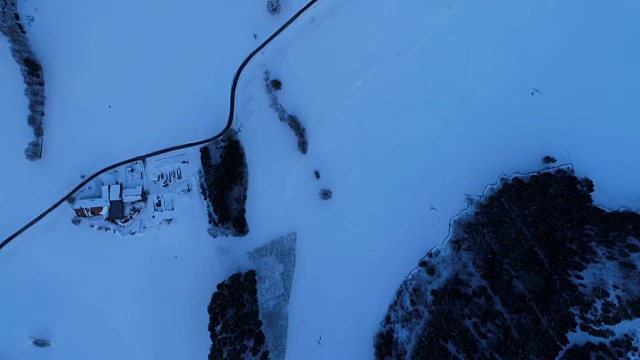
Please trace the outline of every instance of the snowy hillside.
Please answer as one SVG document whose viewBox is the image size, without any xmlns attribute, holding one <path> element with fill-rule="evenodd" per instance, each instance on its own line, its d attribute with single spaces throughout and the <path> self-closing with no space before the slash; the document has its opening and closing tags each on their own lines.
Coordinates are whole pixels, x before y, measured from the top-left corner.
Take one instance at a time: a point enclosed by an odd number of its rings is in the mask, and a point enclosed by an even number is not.
<svg viewBox="0 0 640 360">
<path fill-rule="evenodd" d="M 465 194 L 478 195 L 501 174 L 540 170 L 543 155 L 553 155 L 562 163 L 574 163 L 578 177 L 588 176 L 595 182 L 594 203 L 612 208 L 640 208 L 640 163 L 631 160 L 640 150 L 640 108 L 635 105 L 640 81 L 640 52 L 635 45 L 640 7 L 637 1 L 512 1 L 320 0 L 246 67 L 238 85 L 235 127 L 245 151 L 250 174 L 245 215 L 251 232 L 244 238 L 210 238 L 205 204 L 196 194 L 181 202 L 176 224 L 126 238 L 71 225 L 72 212 L 65 204 L 0 253 L 0 318 L 0 357 L 34 359 L 102 358 L 107 359 L 205 358 L 211 345 L 207 332 L 207 305 L 217 284 L 233 273 L 252 268 L 245 254 L 285 234 L 297 232 L 295 266 L 289 302 L 286 359 L 373 359 L 373 339 L 399 285 L 420 259 L 447 236 L 449 220 L 466 207 Z M 80 176 L 126 157 L 211 135 L 224 126 L 231 76 L 244 56 L 303 3 L 283 1 L 283 13 L 274 19 L 264 11 L 264 1 L 230 3 L 189 1 L 162 7 L 150 1 L 93 3 L 28 0 L 20 5 L 36 19 L 28 30 L 42 62 L 47 82 L 46 157 L 34 167 L 22 159 L 23 138 L 14 155 L 2 152 L 3 161 L 15 170 L 0 191 L 18 205 L 6 212 L 0 234 L 9 234 L 78 183 Z M 277 101 L 306 128 L 305 155 L 287 123 L 282 123 L 265 88 L 264 71 L 282 84 Z M 49 350 L 24 346 L 30 336 L 46 336 L 53 341 Z M 331 189 L 333 197 L 325 202 L 318 196 L 321 189 Z M 96 355 L 94 350 L 106 342 L 110 351 Z M 20 118 L 15 133 L 30 131 Z M 19 114 L 15 93 L 7 102 Z M 18 93 L 22 87 L 18 74 L 12 76 Z"/>
</svg>

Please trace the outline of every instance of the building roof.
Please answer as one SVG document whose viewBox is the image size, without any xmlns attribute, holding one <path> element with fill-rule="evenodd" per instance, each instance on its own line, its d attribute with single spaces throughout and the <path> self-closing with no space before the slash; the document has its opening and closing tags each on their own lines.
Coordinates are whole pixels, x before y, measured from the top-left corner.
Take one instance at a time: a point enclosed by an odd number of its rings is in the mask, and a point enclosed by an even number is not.
<svg viewBox="0 0 640 360">
<path fill-rule="evenodd" d="M 102 193 L 102 197 L 104 200 L 108 200 L 109 198 L 109 185 L 104 185 L 101 187 Z"/>
<path fill-rule="evenodd" d="M 108 219 L 113 221 L 122 219 L 125 217 L 124 212 L 124 204 L 122 200 L 117 200 L 113 201 L 110 201 L 110 206 Z"/>
<path fill-rule="evenodd" d="M 96 198 L 98 199 L 81 199 L 76 201 L 74 205 L 75 210 L 76 209 L 89 209 L 99 207 L 108 207 L 110 202 L 106 199 L 100 198 Z"/>
<path fill-rule="evenodd" d="M 109 200 L 112 201 L 121 200 L 121 185 L 109 185 Z"/>
<path fill-rule="evenodd" d="M 122 193 L 122 197 L 124 202 L 131 202 L 138 201 L 142 200 L 142 186 L 136 186 L 135 188 L 123 189 Z"/>
</svg>

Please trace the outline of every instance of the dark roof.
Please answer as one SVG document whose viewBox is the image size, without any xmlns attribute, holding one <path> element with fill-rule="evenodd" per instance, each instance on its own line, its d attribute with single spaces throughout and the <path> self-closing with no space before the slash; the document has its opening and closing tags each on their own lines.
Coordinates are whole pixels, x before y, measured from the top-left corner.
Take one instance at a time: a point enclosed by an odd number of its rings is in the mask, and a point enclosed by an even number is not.
<svg viewBox="0 0 640 360">
<path fill-rule="evenodd" d="M 114 220 L 119 220 L 124 218 L 124 202 L 121 200 L 114 200 L 110 202 L 109 215 L 108 219 L 113 221 Z"/>
</svg>

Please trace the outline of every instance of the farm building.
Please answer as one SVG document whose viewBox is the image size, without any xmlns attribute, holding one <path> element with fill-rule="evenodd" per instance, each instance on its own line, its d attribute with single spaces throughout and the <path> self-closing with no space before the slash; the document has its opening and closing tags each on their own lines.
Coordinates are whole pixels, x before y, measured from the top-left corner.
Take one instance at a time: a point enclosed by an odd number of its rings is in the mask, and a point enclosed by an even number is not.
<svg viewBox="0 0 640 360">
<path fill-rule="evenodd" d="M 102 215 L 113 221 L 123 219 L 125 207 L 123 203 L 133 202 L 142 200 L 142 186 L 137 186 L 131 189 L 123 189 L 121 184 L 103 185 L 101 189 L 102 196 L 99 198 L 78 200 L 74 205 L 74 211 L 78 217 L 92 217 Z"/>
<path fill-rule="evenodd" d="M 130 202 L 141 201 L 142 199 L 142 186 L 136 186 L 135 188 L 127 189 L 123 189 L 122 194 L 122 200 L 126 203 Z"/>
<path fill-rule="evenodd" d="M 101 190 L 102 192 L 102 198 L 86 199 L 81 199 L 76 201 L 74 205 L 74 211 L 78 217 L 92 217 L 100 215 L 106 215 L 109 209 L 109 185 L 104 185 Z"/>
</svg>

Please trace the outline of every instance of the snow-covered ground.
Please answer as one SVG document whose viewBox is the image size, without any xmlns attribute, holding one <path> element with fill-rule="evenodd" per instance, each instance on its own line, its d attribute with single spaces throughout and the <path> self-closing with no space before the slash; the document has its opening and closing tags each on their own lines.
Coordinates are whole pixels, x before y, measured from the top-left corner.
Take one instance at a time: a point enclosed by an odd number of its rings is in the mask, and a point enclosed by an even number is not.
<svg viewBox="0 0 640 360">
<path fill-rule="evenodd" d="M 29 231 L 0 254 L 0 282 L 2 289 L 0 300 L 0 359 L 205 359 L 210 342 L 207 330 L 208 318 L 206 309 L 216 284 L 224 279 L 215 256 L 214 244 L 206 232 L 208 226 L 203 201 L 196 197 L 189 206 L 180 208 L 179 221 L 140 238 L 121 238 L 117 235 L 71 224 L 72 210 L 66 206 L 61 206 L 43 221 L 42 225 Z M 29 342 L 29 336 L 51 339 L 53 345 L 46 349 L 35 348 Z"/>
<path fill-rule="evenodd" d="M 0 228 L 0 238 L 4 238 L 37 215 L 80 182 L 80 174 L 88 174 L 119 161 L 170 146 L 203 139 L 215 135 L 225 126 L 228 114 L 229 92 L 233 75 L 243 59 L 301 6 L 297 1 L 285 1 L 280 15 L 274 17 L 266 12 L 266 0 L 237 1 L 231 2 L 194 0 L 160 3 L 151 0 L 90 2 L 79 0 L 62 1 L 22 0 L 18 4 L 24 20 L 30 14 L 35 20 L 27 29 L 32 45 L 44 68 L 46 97 L 43 160 L 29 164 L 24 158 L 24 149 L 33 136 L 30 128 L 26 125 L 27 105 L 18 67 L 10 56 L 5 38 L 0 39 L 0 72 L 3 130 L 0 136 L 0 162 L 4 167 L 3 185 L 0 189 L 0 198 L 5 199 L 18 195 L 18 189 L 29 188 L 28 192 L 20 194 L 21 206 L 4 215 Z"/>
<path fill-rule="evenodd" d="M 296 230 L 297 254 L 289 312 L 287 359 L 371 359 L 374 333 L 400 283 L 426 252 L 446 237 L 449 219 L 465 207 L 464 194 L 478 195 L 501 174 L 538 170 L 544 155 L 553 155 L 562 163 L 572 162 L 578 174 L 594 179 L 596 203 L 609 207 L 640 208 L 640 164 L 632 158 L 640 152 L 638 94 L 640 51 L 635 45 L 640 7 L 637 1 L 511 1 L 321 0 L 246 69 L 238 87 L 238 118 L 249 167 L 248 219 L 250 235 L 242 239 L 210 239 L 206 233 L 206 216 L 200 199 L 172 227 L 127 240 L 72 226 L 69 211 L 60 209 L 0 253 L 0 335 L 0 357 L 38 359 L 99 358 L 106 342 L 110 351 L 104 358 L 203 358 L 207 352 L 206 307 L 215 284 L 235 269 L 230 256 Z M 33 190 L 15 211 L 39 212 L 38 204 L 50 202 L 83 171 L 153 148 L 199 137 L 200 132 L 218 129 L 225 116 L 228 87 L 235 66 L 254 45 L 251 26 L 262 7 L 252 16 L 245 3 L 210 4 L 206 12 L 196 6 L 166 7 L 168 13 L 188 12 L 197 20 L 156 22 L 156 18 L 129 40 L 129 30 L 112 27 L 113 38 L 106 36 L 105 24 L 122 16 L 137 30 L 158 7 L 137 2 L 129 12 L 106 11 L 105 4 L 74 4 L 77 18 L 64 14 L 67 5 L 42 2 L 42 29 L 64 25 L 60 39 L 50 45 L 46 34 L 37 35 L 38 13 L 33 27 L 34 49 L 40 54 L 49 84 L 45 150 L 50 147 L 50 159 L 34 165 L 15 162 L 20 169 L 36 165 L 60 175 L 37 178 L 53 183 Z M 261 77 L 265 69 L 284 83 L 279 99 L 307 128 L 309 151 L 304 157 L 297 151 L 295 137 L 270 108 Z M 231 31 L 199 33 L 198 42 L 175 35 L 197 25 L 222 26 L 212 15 L 231 23 L 247 20 L 243 37 Z M 89 46 L 89 58 L 107 57 L 105 70 L 97 70 L 56 50 L 69 42 Z M 108 141 L 108 122 L 150 131 L 143 137 L 124 135 L 128 140 Z M 86 45 L 62 19 L 82 24 L 101 40 Z M 48 350 L 20 347 L 28 336 L 50 336 L 55 344 Z M 190 62 L 206 45 L 212 61 L 229 61 L 231 68 Z M 70 136 L 52 126 L 64 120 L 87 132 Z M 317 191 L 324 186 L 333 189 L 333 200 L 321 202 Z M 166 49 L 168 44 L 194 50 L 183 58 Z M 47 72 L 54 64 L 68 73 Z M 176 68 L 155 62 L 166 57 Z M 161 84 L 154 83 L 157 72 L 164 72 Z M 63 81 L 74 88 L 55 90 Z M 44 9 L 58 15 L 45 20 Z M 184 65 L 199 74 L 180 72 Z M 203 116 L 193 120 L 198 105 Z M 9 178 L 16 186 L 25 180 Z M 18 215 L 7 215 L 14 224 Z"/>
<path fill-rule="evenodd" d="M 640 163 L 632 160 L 640 151 L 637 97 L 640 78 L 640 51 L 634 46 L 640 3 L 631 1 L 616 2 L 496 1 L 373 1 L 324 1 L 298 24 L 297 30 L 283 34 L 269 50 L 263 63 L 254 63 L 255 77 L 246 76 L 241 85 L 248 88 L 239 117 L 244 124 L 240 137 L 245 143 L 250 173 L 247 217 L 253 234 L 298 231 L 297 266 L 291 298 L 287 359 L 369 359 L 373 357 L 372 337 L 402 280 L 427 251 L 446 237 L 449 219 L 465 207 L 464 194 L 478 195 L 501 174 L 538 170 L 545 154 L 553 155 L 562 163 L 573 162 L 579 176 L 590 176 L 596 184 L 595 202 L 608 207 L 640 208 Z M 283 84 L 281 102 L 307 126 L 310 150 L 305 157 L 296 152 L 294 135 L 267 110 L 268 104 L 259 72 L 267 67 Z M 318 199 L 318 189 L 327 186 L 333 190 L 333 199 L 325 203 Z M 320 180 L 313 179 L 314 168 L 323 174 Z M 323 348 L 313 341 L 322 335 Z M 537 87 L 542 94 L 530 94 Z"/>
</svg>

